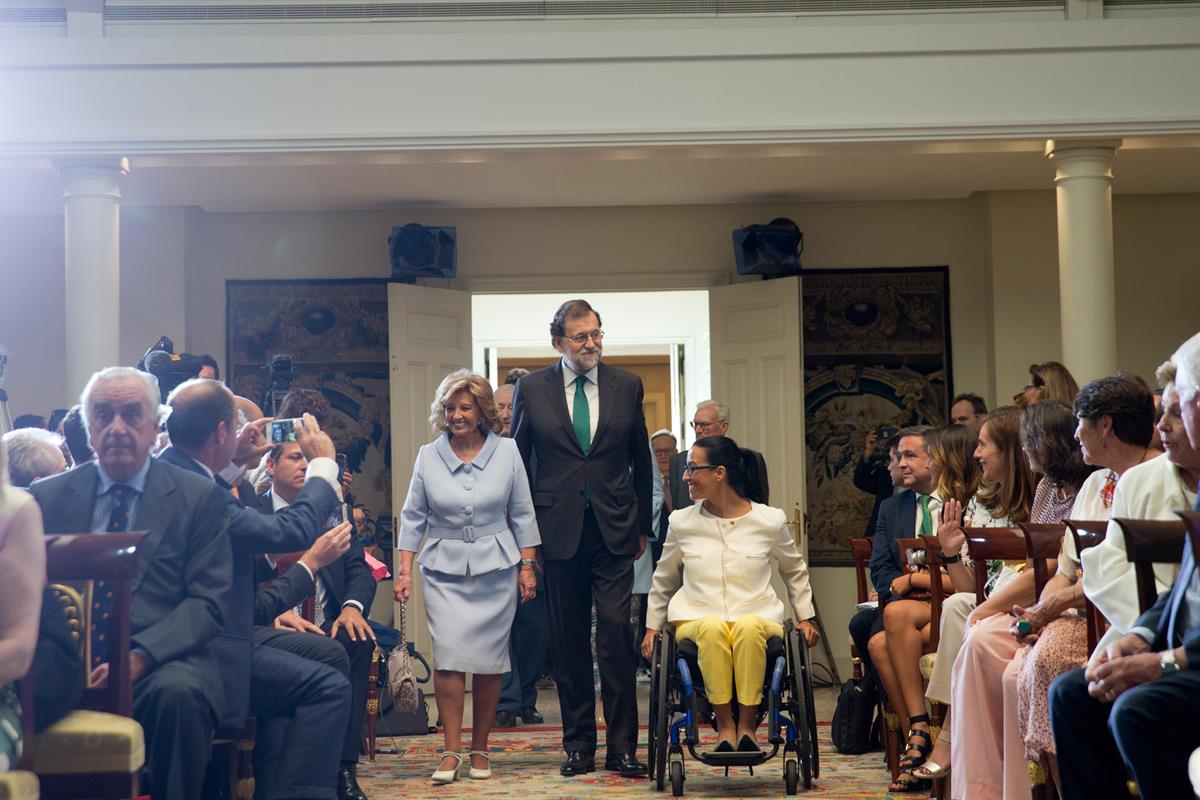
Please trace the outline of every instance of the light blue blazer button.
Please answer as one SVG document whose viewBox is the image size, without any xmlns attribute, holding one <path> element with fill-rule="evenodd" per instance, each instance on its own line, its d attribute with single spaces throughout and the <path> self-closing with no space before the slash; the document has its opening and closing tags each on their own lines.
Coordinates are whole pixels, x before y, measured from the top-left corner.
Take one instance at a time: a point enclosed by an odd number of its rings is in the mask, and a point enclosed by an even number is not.
<svg viewBox="0 0 1200 800">
<path fill-rule="evenodd" d="M 473 507 L 471 506 L 467 506 L 463 509 L 465 514 L 470 515 L 474 514 L 473 513 Z"/>
</svg>

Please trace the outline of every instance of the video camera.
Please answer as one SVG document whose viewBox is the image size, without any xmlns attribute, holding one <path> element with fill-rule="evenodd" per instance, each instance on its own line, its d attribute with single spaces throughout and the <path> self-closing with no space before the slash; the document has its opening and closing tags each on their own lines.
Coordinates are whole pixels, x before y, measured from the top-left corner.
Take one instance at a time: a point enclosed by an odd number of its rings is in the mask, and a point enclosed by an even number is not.
<svg viewBox="0 0 1200 800">
<path fill-rule="evenodd" d="M 197 376 L 203 363 L 201 357 L 186 353 L 175 354 L 173 341 L 168 336 L 163 336 L 147 350 L 137 364 L 135 368 L 156 376 L 160 390 L 161 399 L 164 404 L 171 391 L 183 382 Z"/>
<path fill-rule="evenodd" d="M 283 354 L 272 355 L 267 365 L 262 368 L 266 375 L 263 385 L 263 392 L 259 408 L 268 416 L 274 416 L 286 395 L 290 390 L 295 378 L 292 356 Z"/>
</svg>

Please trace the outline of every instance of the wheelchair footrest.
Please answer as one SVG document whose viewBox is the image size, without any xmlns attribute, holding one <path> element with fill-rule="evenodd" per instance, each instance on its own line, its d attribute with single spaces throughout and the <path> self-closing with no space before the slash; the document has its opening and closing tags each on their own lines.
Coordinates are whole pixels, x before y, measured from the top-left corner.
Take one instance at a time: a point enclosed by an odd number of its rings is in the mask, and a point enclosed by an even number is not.
<svg viewBox="0 0 1200 800">
<path fill-rule="evenodd" d="M 751 752 L 721 752 L 707 751 L 699 754 L 701 760 L 710 766 L 727 767 L 747 767 L 756 766 L 771 758 L 770 753 L 765 751 Z"/>
</svg>

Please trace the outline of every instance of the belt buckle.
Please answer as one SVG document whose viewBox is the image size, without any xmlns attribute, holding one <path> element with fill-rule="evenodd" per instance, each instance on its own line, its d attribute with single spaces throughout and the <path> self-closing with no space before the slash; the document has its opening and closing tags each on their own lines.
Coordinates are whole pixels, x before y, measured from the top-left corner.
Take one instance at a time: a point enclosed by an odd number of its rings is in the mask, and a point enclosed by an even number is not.
<svg viewBox="0 0 1200 800">
<path fill-rule="evenodd" d="M 462 530 L 462 540 L 467 543 L 471 543 L 475 541 L 474 526 L 465 526 Z"/>
</svg>

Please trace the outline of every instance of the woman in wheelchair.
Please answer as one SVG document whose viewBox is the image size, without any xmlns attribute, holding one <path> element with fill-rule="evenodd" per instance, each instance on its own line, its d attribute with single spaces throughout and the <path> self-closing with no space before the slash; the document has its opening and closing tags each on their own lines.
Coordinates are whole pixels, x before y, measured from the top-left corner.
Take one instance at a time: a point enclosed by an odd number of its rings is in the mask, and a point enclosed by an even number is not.
<svg viewBox="0 0 1200 800">
<path fill-rule="evenodd" d="M 716 721 L 718 742 L 714 752 L 759 751 L 755 738 L 766 663 L 766 644 L 771 637 L 783 637 L 784 605 L 772 590 L 770 558 L 775 558 L 797 618 L 797 627 L 810 647 L 819 640 L 806 562 L 791 536 L 784 511 L 762 504 L 762 483 L 753 454 L 725 436 L 700 438 L 690 449 L 683 476 L 695 505 L 672 512 L 663 552 L 653 576 L 641 653 L 651 660 L 656 635 L 669 622 L 675 626 L 675 639 L 696 642 L 699 666 Z M 735 689 L 739 712 L 734 720 L 732 704 Z"/>
</svg>

